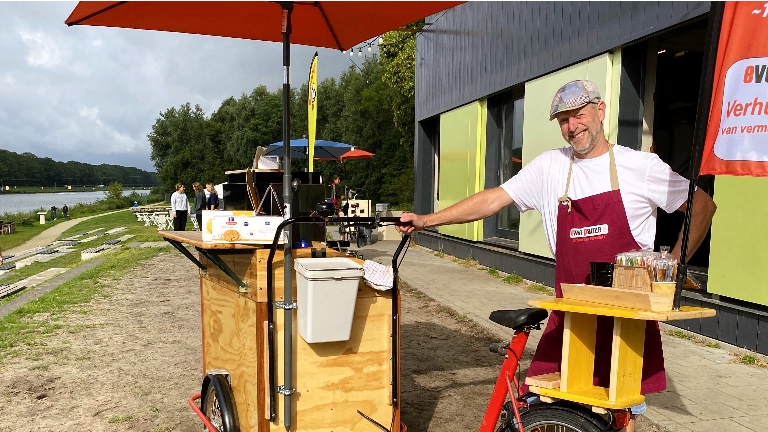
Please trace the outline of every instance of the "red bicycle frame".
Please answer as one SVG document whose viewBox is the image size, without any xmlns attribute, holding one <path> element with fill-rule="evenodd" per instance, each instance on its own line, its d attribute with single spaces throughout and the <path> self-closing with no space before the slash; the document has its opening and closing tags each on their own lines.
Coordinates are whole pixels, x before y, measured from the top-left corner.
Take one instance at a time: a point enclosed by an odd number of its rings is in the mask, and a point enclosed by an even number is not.
<svg viewBox="0 0 768 432">
<path fill-rule="evenodd" d="M 217 428 L 212 425 L 207 417 L 197 405 L 195 402 L 201 398 L 201 394 L 198 393 L 189 398 L 188 404 L 208 429 L 209 432 L 219 432 Z"/>
<path fill-rule="evenodd" d="M 506 355 L 489 402 L 487 409 L 480 427 L 479 432 L 493 432 L 497 424 L 504 403 L 508 395 L 512 406 L 517 423 L 519 432 L 524 432 L 523 426 L 520 417 L 519 410 L 527 406 L 527 402 L 523 401 L 519 401 L 515 395 L 519 392 L 519 384 L 515 374 L 521 357 L 529 336 L 529 331 L 515 331 L 509 346 L 506 347 Z"/>
</svg>

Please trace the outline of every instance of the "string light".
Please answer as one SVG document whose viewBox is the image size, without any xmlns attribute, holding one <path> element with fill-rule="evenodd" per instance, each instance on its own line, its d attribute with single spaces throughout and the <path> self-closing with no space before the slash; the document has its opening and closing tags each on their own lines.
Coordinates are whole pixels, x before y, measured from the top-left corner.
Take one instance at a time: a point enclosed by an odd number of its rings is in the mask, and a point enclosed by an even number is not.
<svg viewBox="0 0 768 432">
<path fill-rule="evenodd" d="M 390 45 L 397 46 L 401 45 L 402 42 L 409 38 L 413 37 L 416 33 L 415 32 L 410 35 L 398 41 L 388 43 L 384 44 L 383 36 L 379 36 L 378 38 L 374 39 L 369 42 L 356 47 L 353 47 L 347 50 L 342 51 L 345 55 L 348 50 L 350 52 L 350 56 L 353 57 L 356 48 L 359 56 L 363 56 L 363 47 L 367 47 L 367 53 L 372 53 L 374 45 L 382 49 L 385 47 Z"/>
</svg>

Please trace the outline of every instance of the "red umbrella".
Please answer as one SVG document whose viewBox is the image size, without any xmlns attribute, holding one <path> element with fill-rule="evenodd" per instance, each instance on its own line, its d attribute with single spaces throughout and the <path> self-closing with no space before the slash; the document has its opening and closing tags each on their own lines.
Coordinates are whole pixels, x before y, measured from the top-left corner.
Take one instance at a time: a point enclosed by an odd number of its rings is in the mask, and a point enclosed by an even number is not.
<svg viewBox="0 0 768 432">
<path fill-rule="evenodd" d="M 358 149 L 354 149 L 345 153 L 341 155 L 339 159 L 343 162 L 346 160 L 365 159 L 372 158 L 375 154 L 362 150 Z"/>
<path fill-rule="evenodd" d="M 287 213 L 291 217 L 292 186 L 290 156 L 290 87 L 289 80 L 291 35 L 297 44 L 344 50 L 389 31 L 462 3 L 445 1 L 359 2 L 303 1 L 265 2 L 161 1 L 80 2 L 65 21 L 67 25 L 88 25 L 176 32 L 268 41 L 283 41 L 283 131 L 284 163 L 283 198 Z M 274 362 L 269 361 L 270 420 L 275 420 L 275 381 Z M 284 388 L 292 389 L 291 363 L 292 350 L 288 349 L 283 353 L 286 366 Z M 292 347 L 292 310 L 285 309 L 285 346 Z M 291 429 L 291 390 L 284 394 L 284 424 L 287 431 Z M 398 367 L 393 366 L 393 407 L 399 404 Z M 285 244 L 285 268 L 290 269 L 292 240 L 288 229 L 288 238 Z M 269 332 L 269 356 L 274 359 L 273 338 L 275 333 Z M 285 286 L 292 286 L 292 271 L 285 271 Z M 291 304 L 291 289 L 285 291 L 284 303 Z M 273 309 L 268 309 L 268 320 L 271 326 Z M 393 337 L 393 352 L 396 345 Z"/>
<path fill-rule="evenodd" d="M 304 45 L 345 50 L 367 40 L 463 2 L 437 1 L 393 1 L 389 2 L 337 1 L 307 1 L 285 2 L 251 1 L 170 1 L 96 2 L 80 2 L 65 21 L 67 25 L 88 25 L 165 31 L 277 42 L 283 41 L 281 26 L 281 14 L 288 13 L 290 42 Z"/>
</svg>

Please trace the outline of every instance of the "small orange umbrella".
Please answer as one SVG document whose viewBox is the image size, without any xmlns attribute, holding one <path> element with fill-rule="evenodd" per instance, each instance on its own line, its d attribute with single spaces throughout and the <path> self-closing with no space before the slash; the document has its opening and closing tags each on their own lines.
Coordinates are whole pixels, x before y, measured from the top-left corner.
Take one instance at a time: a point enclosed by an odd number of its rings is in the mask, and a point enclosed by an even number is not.
<svg viewBox="0 0 768 432">
<path fill-rule="evenodd" d="M 358 149 L 354 149 L 345 153 L 341 155 L 339 159 L 343 162 L 346 160 L 365 159 L 372 158 L 375 154 L 362 150 Z"/>
</svg>

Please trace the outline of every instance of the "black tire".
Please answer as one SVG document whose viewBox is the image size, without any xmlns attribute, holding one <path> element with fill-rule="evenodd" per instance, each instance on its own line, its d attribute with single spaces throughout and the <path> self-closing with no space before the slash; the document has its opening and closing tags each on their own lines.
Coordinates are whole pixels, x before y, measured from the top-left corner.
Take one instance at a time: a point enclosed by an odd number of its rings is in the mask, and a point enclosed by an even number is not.
<svg viewBox="0 0 768 432">
<path fill-rule="evenodd" d="M 212 374 L 207 376 L 203 382 L 201 405 L 201 409 L 213 426 L 217 428 L 219 432 L 239 432 L 239 426 L 233 397 L 230 385 L 224 375 Z M 207 431 L 207 427 L 203 430 Z"/>
<path fill-rule="evenodd" d="M 600 432 L 613 431 L 608 421 L 578 405 L 568 404 L 557 404 L 538 403 L 530 406 L 528 410 L 521 412 L 521 418 L 525 432 Z M 514 419 L 514 415 L 510 413 L 508 423 L 499 426 L 496 432 L 518 432 Z"/>
</svg>

